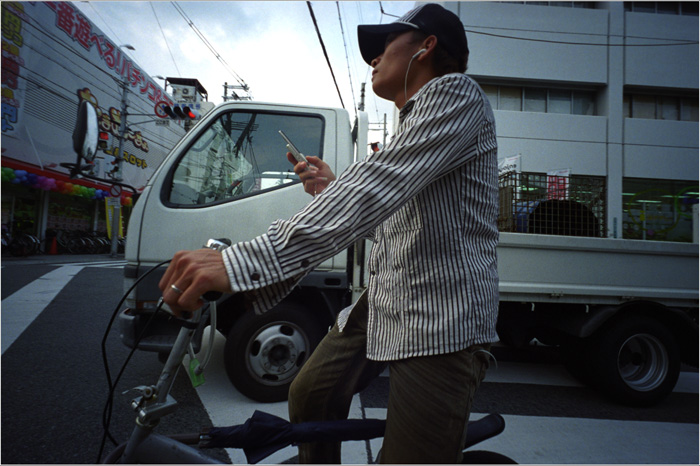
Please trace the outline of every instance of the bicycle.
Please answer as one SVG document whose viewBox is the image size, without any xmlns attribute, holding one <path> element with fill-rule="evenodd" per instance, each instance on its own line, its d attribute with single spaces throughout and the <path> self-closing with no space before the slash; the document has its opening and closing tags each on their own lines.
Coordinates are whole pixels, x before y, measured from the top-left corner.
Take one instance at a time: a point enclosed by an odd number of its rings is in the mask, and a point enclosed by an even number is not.
<svg viewBox="0 0 700 466">
<path fill-rule="evenodd" d="M 109 395 L 103 414 L 104 435 L 97 462 L 101 462 L 106 439 L 110 438 L 117 447 L 103 459 L 104 463 L 184 463 L 197 464 L 220 463 L 201 451 L 208 448 L 242 448 L 250 464 L 254 464 L 282 448 L 304 442 L 366 440 L 383 436 L 386 421 L 378 419 L 353 419 L 292 424 L 285 420 L 257 410 L 246 423 L 237 426 L 208 428 L 200 432 L 166 436 L 153 432 L 161 419 L 177 410 L 177 402 L 170 394 L 174 379 L 188 353 L 191 357 L 189 367 L 190 379 L 195 387 L 204 382 L 202 374 L 210 359 L 215 331 L 209 332 L 210 344 L 201 364 L 194 356 L 191 342 L 197 328 L 207 321 L 216 329 L 216 302 L 221 293 L 207 293 L 203 297 L 207 303 L 186 320 L 176 319 L 181 326 L 178 336 L 155 384 L 138 386 L 132 389 L 140 394 L 130 402 L 137 415 L 134 430 L 126 442 L 119 444 L 108 433 L 113 398 L 117 383 L 138 345 L 134 345 L 115 380 L 112 381 L 106 355 L 106 340 L 115 318 L 127 296 L 140 280 L 169 261 L 165 261 L 146 272 L 125 294 L 115 309 L 102 342 L 102 354 L 109 386 Z M 481 419 L 469 422 L 464 450 L 503 432 L 506 421 L 498 414 L 491 414 Z M 494 452 L 480 451 L 465 451 L 463 463 L 516 464 L 512 459 Z M 206 247 L 220 250 L 229 245 L 218 240 L 209 240 Z M 151 320 L 158 312 L 165 311 L 162 298 Z"/>
<path fill-rule="evenodd" d="M 18 232 L 11 240 L 8 246 L 10 254 L 17 257 L 24 257 L 37 254 L 40 248 L 40 241 L 36 236 L 22 232 Z"/>
</svg>

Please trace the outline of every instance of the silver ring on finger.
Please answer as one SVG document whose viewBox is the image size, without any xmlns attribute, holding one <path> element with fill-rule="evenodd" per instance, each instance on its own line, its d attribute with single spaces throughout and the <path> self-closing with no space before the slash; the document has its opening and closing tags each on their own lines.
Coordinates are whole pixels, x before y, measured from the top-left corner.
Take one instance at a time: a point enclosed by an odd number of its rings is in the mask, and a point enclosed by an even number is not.
<svg viewBox="0 0 700 466">
<path fill-rule="evenodd" d="M 183 292 L 183 290 L 182 290 L 175 285 L 173 284 L 171 284 L 171 289 L 174 291 L 178 294 L 182 294 Z"/>
</svg>

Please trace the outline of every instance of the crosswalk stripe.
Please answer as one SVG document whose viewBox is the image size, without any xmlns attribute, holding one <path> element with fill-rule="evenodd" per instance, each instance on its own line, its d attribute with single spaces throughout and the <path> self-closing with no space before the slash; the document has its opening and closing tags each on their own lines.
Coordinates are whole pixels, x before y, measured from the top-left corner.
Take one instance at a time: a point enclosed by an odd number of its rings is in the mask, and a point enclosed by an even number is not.
<svg viewBox="0 0 700 466">
<path fill-rule="evenodd" d="M 58 268 L 33 281 L 6 298 L 2 300 L 1 327 L 2 345 L 2 354 L 10 346 L 58 294 L 73 277 L 85 267 L 78 265 L 66 265 Z"/>
<path fill-rule="evenodd" d="M 89 262 L 66 262 L 64 263 L 50 264 L 56 266 L 64 266 L 71 265 L 75 266 L 94 267 L 122 267 L 126 265 L 128 261 L 93 261 Z"/>
<path fill-rule="evenodd" d="M 115 261 L 61 263 L 51 264 L 57 268 L 26 285 L 11 295 L 2 300 L 1 327 L 1 344 L 3 354 L 14 342 L 51 302 L 73 277 L 85 268 L 122 268 L 126 265 L 126 261 Z"/>
</svg>

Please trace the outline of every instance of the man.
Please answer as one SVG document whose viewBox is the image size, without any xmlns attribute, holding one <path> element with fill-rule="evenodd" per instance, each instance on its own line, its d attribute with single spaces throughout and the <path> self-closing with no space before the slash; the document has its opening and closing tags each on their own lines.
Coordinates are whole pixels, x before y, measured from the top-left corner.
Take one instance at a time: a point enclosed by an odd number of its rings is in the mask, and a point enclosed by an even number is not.
<svg viewBox="0 0 700 466">
<path fill-rule="evenodd" d="M 206 291 L 247 292 L 256 311 L 263 312 L 278 302 L 311 268 L 365 236 L 375 241 L 368 263 L 370 275 L 367 290 L 355 305 L 341 312 L 334 326 L 303 367 L 290 389 L 289 404 L 291 422 L 347 418 L 352 395 L 363 388 L 388 365 L 390 388 L 385 437 L 379 461 L 389 463 L 459 463 L 472 401 L 487 366 L 487 349 L 497 338 L 495 331 L 498 301 L 496 261 L 497 171 L 494 117 L 483 91 L 465 74 L 468 52 L 463 26 L 456 15 L 433 3 L 416 8 L 392 24 L 357 27 L 362 57 L 373 67 L 372 86 L 377 95 L 394 102 L 400 110 L 398 131 L 387 147 L 352 165 L 336 179 L 325 162 L 309 156 L 310 171 L 303 162 L 294 166 L 308 192 L 317 196 L 307 207 L 287 221 L 275 221 L 266 234 L 219 252 L 203 250 L 177 253 L 160 284 L 165 300 L 176 312 L 201 306 L 200 296 Z M 340 444 L 306 444 L 300 446 L 300 462 L 325 463 L 340 462 Z"/>
</svg>

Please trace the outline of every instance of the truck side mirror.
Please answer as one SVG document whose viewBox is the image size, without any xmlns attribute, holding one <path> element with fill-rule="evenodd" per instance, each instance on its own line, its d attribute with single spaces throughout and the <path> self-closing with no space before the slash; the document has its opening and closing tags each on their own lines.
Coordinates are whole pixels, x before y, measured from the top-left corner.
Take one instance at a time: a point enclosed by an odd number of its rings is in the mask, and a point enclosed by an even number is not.
<svg viewBox="0 0 700 466">
<path fill-rule="evenodd" d="M 76 163 L 61 163 L 60 165 L 69 169 L 71 178 L 79 174 L 83 171 L 82 160 L 91 163 L 95 158 L 97 150 L 99 131 L 96 110 L 88 101 L 81 101 L 78 108 L 78 113 L 72 137 L 73 141 L 73 147 L 77 156 Z"/>
<path fill-rule="evenodd" d="M 96 110 L 88 101 L 82 101 L 79 106 L 78 111 L 78 115 L 72 137 L 73 141 L 73 147 L 77 154 L 77 165 L 80 166 L 81 158 L 87 162 L 91 162 L 95 159 L 97 148 L 99 134 Z"/>
</svg>

